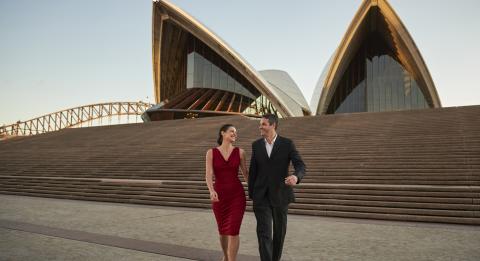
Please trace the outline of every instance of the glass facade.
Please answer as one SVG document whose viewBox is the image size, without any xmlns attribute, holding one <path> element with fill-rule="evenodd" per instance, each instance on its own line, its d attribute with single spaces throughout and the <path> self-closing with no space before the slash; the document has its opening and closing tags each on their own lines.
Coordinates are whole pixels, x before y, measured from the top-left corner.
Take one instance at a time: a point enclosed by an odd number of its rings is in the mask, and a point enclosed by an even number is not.
<svg viewBox="0 0 480 261">
<path fill-rule="evenodd" d="M 360 112 L 376 112 L 426 108 L 431 107 L 425 98 L 420 87 L 413 76 L 402 64 L 399 60 L 397 52 L 392 48 L 392 44 L 384 36 L 386 35 L 376 31 L 367 34 L 358 50 L 345 71 L 337 87 L 327 110 L 329 114 L 339 113 Z"/>
<path fill-rule="evenodd" d="M 256 116 L 268 113 L 272 113 L 282 117 L 273 105 L 249 80 L 224 58 L 191 33 L 185 30 L 173 21 L 165 20 L 162 29 L 160 63 L 157 67 L 160 73 L 158 78 L 159 84 L 158 96 L 160 101 L 159 106 L 154 110 L 149 111 L 149 117 L 153 120 L 162 120 L 216 116 L 228 114 L 245 114 Z"/>
<path fill-rule="evenodd" d="M 192 52 L 188 54 L 187 63 L 187 88 L 202 88 L 223 90 L 239 94 L 254 100 L 256 97 L 234 78 L 223 70 L 196 52 Z"/>
<path fill-rule="evenodd" d="M 205 108 L 203 110 L 208 110 L 230 112 L 236 112 L 246 114 L 261 115 L 267 113 L 274 113 L 280 116 L 271 102 L 264 96 L 235 69 L 221 57 L 202 42 L 191 34 L 187 44 L 187 48 L 186 61 L 187 59 L 186 85 L 187 91 L 197 89 L 219 90 L 224 92 L 212 92 L 212 96 L 204 103 L 215 104 L 220 104 L 222 105 Z M 226 101 L 222 103 L 222 99 Z"/>
</svg>

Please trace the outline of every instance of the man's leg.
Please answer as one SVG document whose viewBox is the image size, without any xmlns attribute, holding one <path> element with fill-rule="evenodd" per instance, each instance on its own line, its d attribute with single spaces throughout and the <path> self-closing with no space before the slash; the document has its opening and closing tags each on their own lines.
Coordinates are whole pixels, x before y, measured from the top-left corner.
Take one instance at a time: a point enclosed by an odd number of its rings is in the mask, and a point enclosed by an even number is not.
<svg viewBox="0 0 480 261">
<path fill-rule="evenodd" d="M 254 203 L 253 208 L 254 212 L 257 222 L 257 235 L 259 247 L 259 251 L 260 255 L 262 261 L 272 261 L 272 210 L 270 206 L 266 205 L 258 205 Z"/>
<path fill-rule="evenodd" d="M 287 221 L 288 205 L 286 206 L 272 207 L 273 217 L 273 244 L 272 261 L 276 261 L 280 260 L 282 254 L 283 246 L 287 228 Z"/>
</svg>

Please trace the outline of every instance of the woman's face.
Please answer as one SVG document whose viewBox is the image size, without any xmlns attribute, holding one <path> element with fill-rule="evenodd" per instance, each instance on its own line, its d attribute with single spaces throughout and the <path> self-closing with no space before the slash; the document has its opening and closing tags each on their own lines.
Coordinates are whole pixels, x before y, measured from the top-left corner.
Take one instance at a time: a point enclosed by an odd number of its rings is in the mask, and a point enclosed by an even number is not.
<svg viewBox="0 0 480 261">
<path fill-rule="evenodd" d="M 230 127 L 224 132 L 222 132 L 223 139 L 224 141 L 228 141 L 232 143 L 236 141 L 237 135 L 237 131 L 235 127 Z"/>
</svg>

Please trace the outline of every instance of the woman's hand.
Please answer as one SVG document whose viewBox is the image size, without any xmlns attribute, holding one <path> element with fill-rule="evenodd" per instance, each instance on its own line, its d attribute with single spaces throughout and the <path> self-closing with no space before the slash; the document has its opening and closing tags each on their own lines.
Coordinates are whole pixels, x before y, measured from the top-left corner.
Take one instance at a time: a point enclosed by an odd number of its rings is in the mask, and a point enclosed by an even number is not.
<svg viewBox="0 0 480 261">
<path fill-rule="evenodd" d="M 217 202 L 219 201 L 217 192 L 215 191 L 211 191 L 210 194 L 210 198 L 212 202 Z"/>
</svg>

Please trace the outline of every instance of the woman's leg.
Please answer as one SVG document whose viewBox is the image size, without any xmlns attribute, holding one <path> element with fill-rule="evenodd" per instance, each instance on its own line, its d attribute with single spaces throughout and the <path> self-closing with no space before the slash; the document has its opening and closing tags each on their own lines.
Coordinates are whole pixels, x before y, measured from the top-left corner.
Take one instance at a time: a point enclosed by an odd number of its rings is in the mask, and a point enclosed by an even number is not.
<svg viewBox="0 0 480 261">
<path fill-rule="evenodd" d="M 220 241 L 221 245 L 224 255 L 224 260 L 227 261 L 228 259 L 228 236 L 226 235 L 220 235 Z"/>
<path fill-rule="evenodd" d="M 236 259 L 239 247 L 239 241 L 240 243 L 239 236 L 237 235 L 235 236 L 228 236 L 228 252 L 227 250 L 228 256 L 228 261 L 236 261 Z"/>
</svg>

